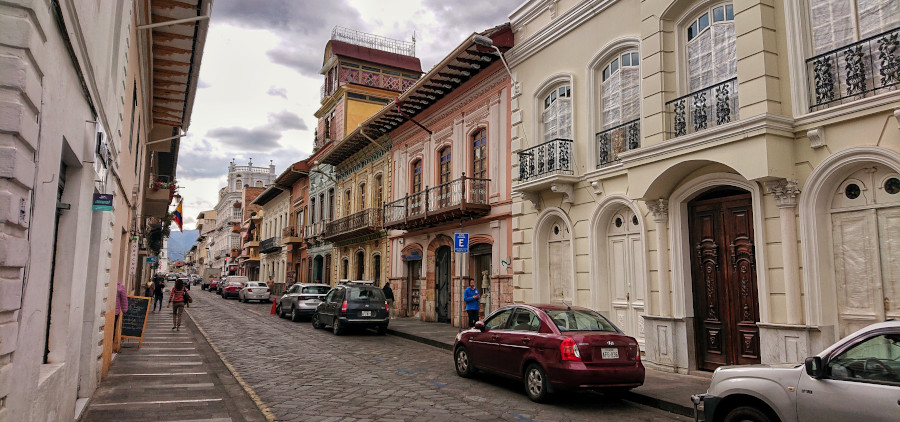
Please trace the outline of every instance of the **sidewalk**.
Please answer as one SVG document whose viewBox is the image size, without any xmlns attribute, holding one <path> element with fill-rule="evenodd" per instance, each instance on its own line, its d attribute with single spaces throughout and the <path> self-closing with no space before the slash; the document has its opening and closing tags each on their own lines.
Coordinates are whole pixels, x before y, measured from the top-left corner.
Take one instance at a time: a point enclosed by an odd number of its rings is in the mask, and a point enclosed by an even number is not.
<svg viewBox="0 0 900 422">
<path fill-rule="evenodd" d="M 81 421 L 195 421 L 214 422 L 237 421 L 266 421 L 265 417 L 202 336 L 185 312 L 180 332 L 172 330 L 172 310 L 164 308 L 162 312 L 151 312 L 148 318 L 143 343 L 139 350 L 137 339 L 123 339 L 122 349 L 113 362 L 108 373 L 90 399 Z"/>
<path fill-rule="evenodd" d="M 669 373 L 646 369 L 645 382 L 643 386 L 633 389 L 624 396 L 627 400 L 684 416 L 693 417 L 693 406 L 690 401 L 690 395 L 705 392 L 711 380 L 707 377 Z M 413 318 L 395 318 L 390 321 L 388 333 L 392 335 L 412 340 L 451 351 L 453 343 L 458 332 L 457 328 L 447 324 L 421 321 Z"/>
</svg>

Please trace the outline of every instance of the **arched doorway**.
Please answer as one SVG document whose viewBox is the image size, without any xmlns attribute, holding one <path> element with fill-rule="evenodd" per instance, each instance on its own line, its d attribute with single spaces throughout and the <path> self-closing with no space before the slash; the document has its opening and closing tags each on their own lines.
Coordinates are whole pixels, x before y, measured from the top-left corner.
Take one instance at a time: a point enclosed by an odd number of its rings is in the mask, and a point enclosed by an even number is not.
<svg viewBox="0 0 900 422">
<path fill-rule="evenodd" d="M 642 318 L 646 308 L 645 252 L 642 237 L 640 221 L 637 215 L 629 208 L 623 206 L 612 213 L 605 228 L 606 255 L 595 258 L 605 260 L 605 274 L 607 278 L 610 298 L 610 313 L 618 327 L 637 339 L 642 346 L 644 342 L 644 327 Z"/>
<path fill-rule="evenodd" d="M 570 254 L 571 248 L 571 236 L 569 228 L 560 220 L 553 223 L 550 227 L 550 231 L 547 243 L 547 257 L 549 288 L 549 301 L 552 303 L 566 303 L 572 306 L 573 291 L 572 293 L 571 264 Z"/>
<path fill-rule="evenodd" d="M 759 316 L 759 305 L 755 261 L 752 201 L 750 192 L 733 186 L 713 188 L 699 195 L 688 203 L 688 214 L 691 268 L 697 349 L 698 369 L 713 370 L 722 365 L 760 363 Z"/>
<path fill-rule="evenodd" d="M 312 280 L 316 283 L 322 283 L 324 279 L 323 275 L 324 269 L 324 259 L 322 255 L 318 255 L 314 257 L 313 271 L 313 275 Z"/>
<path fill-rule="evenodd" d="M 435 309 L 438 322 L 450 322 L 450 294 L 451 262 L 451 250 L 449 246 L 441 246 L 436 250 L 435 259 Z"/>
<path fill-rule="evenodd" d="M 859 169 L 841 181 L 834 191 L 830 209 L 832 229 L 835 279 L 838 309 L 839 335 L 843 337 L 871 323 L 900 318 L 900 259 L 900 201 L 900 174 L 885 166 L 875 165 Z"/>
<path fill-rule="evenodd" d="M 356 280 L 364 280 L 365 270 L 365 252 L 361 250 L 356 252 Z"/>
</svg>

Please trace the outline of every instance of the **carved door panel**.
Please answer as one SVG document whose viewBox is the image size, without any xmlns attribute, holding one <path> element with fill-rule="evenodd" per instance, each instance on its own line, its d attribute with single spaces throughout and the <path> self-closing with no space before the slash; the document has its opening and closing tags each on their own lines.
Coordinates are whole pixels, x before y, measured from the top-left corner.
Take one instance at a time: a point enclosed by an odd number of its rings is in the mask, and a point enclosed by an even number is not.
<svg viewBox="0 0 900 422">
<path fill-rule="evenodd" d="M 692 202 L 690 209 L 691 255 L 698 362 L 698 368 L 710 370 L 722 365 L 759 363 L 758 298 L 756 279 L 752 212 L 750 196 L 744 194 Z"/>
</svg>

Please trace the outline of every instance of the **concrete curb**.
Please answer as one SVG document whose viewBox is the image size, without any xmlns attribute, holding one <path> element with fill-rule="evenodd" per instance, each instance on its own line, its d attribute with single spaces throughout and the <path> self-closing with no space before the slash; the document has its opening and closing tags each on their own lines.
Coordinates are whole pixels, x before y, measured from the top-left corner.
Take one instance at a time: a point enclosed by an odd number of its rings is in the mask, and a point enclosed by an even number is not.
<svg viewBox="0 0 900 422">
<path fill-rule="evenodd" d="M 246 383 L 236 370 L 225 357 L 223 353 L 216 347 L 209 336 L 199 323 L 191 317 L 191 320 L 203 336 L 209 345 L 227 368 L 232 375 L 249 396 L 254 403 L 264 415 L 267 421 L 272 422 L 278 421 L 273 413 L 255 392 L 250 385 Z M 186 308 L 184 312 L 190 316 L 190 314 Z"/>
<path fill-rule="evenodd" d="M 620 395 L 625 400 L 638 404 L 658 409 L 682 416 L 694 418 L 694 409 L 690 407 L 646 395 L 633 391 L 629 391 Z M 446 350 L 452 351 L 453 347 L 451 344 L 409 333 L 395 330 L 388 328 L 387 333 L 391 335 L 403 338 Z"/>
</svg>

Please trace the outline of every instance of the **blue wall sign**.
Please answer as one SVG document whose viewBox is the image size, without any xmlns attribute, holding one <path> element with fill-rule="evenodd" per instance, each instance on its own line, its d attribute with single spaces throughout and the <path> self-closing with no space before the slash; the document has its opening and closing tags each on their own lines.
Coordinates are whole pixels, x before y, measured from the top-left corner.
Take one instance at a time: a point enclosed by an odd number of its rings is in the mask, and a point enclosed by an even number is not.
<svg viewBox="0 0 900 422">
<path fill-rule="evenodd" d="M 454 233 L 454 253 L 469 253 L 469 233 Z"/>
</svg>

